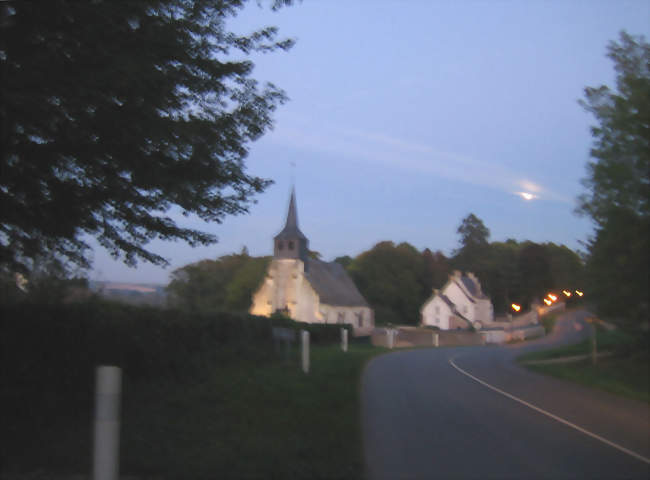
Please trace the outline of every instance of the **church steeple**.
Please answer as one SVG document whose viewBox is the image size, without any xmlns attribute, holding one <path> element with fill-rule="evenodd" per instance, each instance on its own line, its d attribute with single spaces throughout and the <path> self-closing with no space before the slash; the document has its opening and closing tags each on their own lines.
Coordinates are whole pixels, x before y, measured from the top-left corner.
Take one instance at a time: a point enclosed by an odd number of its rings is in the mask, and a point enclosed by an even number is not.
<svg viewBox="0 0 650 480">
<path fill-rule="evenodd" d="M 306 261 L 308 254 L 308 241 L 306 237 L 300 230 L 298 226 L 298 220 L 295 196 L 295 188 L 292 188 L 285 226 L 282 231 L 274 237 L 274 258 L 300 259 Z"/>
</svg>

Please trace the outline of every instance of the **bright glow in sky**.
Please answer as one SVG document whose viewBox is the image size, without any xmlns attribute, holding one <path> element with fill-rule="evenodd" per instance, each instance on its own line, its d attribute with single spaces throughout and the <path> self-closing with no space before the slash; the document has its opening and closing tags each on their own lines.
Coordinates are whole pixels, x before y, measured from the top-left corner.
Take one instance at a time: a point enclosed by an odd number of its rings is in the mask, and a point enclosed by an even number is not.
<svg viewBox="0 0 650 480">
<path fill-rule="evenodd" d="M 188 222 L 219 235 L 220 243 L 196 250 L 180 243 L 153 242 L 152 247 L 171 261 L 172 267 L 166 270 L 142 263 L 136 270 L 114 261 L 98 247 L 91 279 L 167 283 L 170 270 L 191 262 L 239 251 L 245 244 L 252 255 L 270 255 L 273 236 L 282 228 L 289 196 L 294 161 L 299 223 L 311 246 L 327 260 L 346 254 L 354 256 L 382 240 L 408 241 L 421 250 L 426 247 L 449 254 L 458 245 L 457 226 L 469 212 L 478 216 L 491 231 L 491 240 L 515 239 L 562 243 L 576 250 L 592 231 L 590 222 L 573 214 L 591 143 L 589 126 L 594 121 L 577 103 L 585 87 L 614 83 L 613 65 L 605 56 L 607 44 L 622 30 L 650 37 L 650 1 L 445 2 L 376 0 L 372 2 L 307 1 L 273 14 L 252 4 L 235 22 L 242 33 L 263 25 L 278 25 L 281 35 L 298 39 L 292 51 L 256 57 L 254 77 L 283 87 L 291 100 L 276 111 L 276 129 L 251 146 L 247 162 L 250 173 L 275 180 L 247 216 L 227 218 L 221 226 Z"/>
</svg>

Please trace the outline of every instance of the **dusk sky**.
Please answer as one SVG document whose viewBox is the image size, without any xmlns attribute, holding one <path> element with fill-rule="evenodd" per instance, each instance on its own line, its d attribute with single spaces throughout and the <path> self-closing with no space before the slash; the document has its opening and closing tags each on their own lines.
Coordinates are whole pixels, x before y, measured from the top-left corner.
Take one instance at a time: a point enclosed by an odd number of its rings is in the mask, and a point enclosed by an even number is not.
<svg viewBox="0 0 650 480">
<path fill-rule="evenodd" d="M 170 260 L 167 270 L 142 263 L 135 270 L 113 260 L 101 247 L 96 248 L 91 279 L 167 284 L 171 270 L 189 263 L 240 251 L 245 245 L 252 256 L 272 254 L 272 238 L 283 226 L 293 178 L 295 182 L 300 228 L 310 240 L 310 247 L 329 261 L 340 255 L 355 256 L 385 239 L 451 254 L 459 241 L 456 229 L 464 217 L 473 212 L 491 231 L 490 241 L 513 239 L 560 243 L 577 250 L 593 231 L 591 222 L 574 214 L 591 142 L 589 127 L 595 120 L 578 105 L 585 86 L 614 85 L 613 63 L 605 57 L 607 44 L 625 29 L 629 34 L 650 36 L 650 1 L 366 1 L 307 0 L 274 13 L 253 3 L 230 25 L 242 33 L 264 25 L 278 25 L 281 36 L 298 40 L 292 50 L 254 57 L 256 79 L 271 82 L 284 89 L 291 100 L 276 111 L 275 129 L 251 145 L 247 164 L 249 173 L 275 181 L 245 216 L 229 217 L 220 225 L 180 219 L 181 224 L 204 229 L 219 236 L 219 244 L 195 249 L 181 243 L 153 242 L 150 247 Z M 530 200 L 523 199 L 522 192 L 535 196 Z"/>
</svg>

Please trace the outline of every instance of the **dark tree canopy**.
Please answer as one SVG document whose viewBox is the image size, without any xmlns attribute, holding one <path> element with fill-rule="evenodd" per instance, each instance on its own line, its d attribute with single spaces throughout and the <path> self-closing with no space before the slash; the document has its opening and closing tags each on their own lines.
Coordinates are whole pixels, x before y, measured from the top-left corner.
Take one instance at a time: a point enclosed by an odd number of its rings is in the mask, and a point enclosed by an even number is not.
<svg viewBox="0 0 650 480">
<path fill-rule="evenodd" d="M 458 269 L 463 270 L 472 270 L 480 276 L 483 272 L 483 264 L 486 257 L 489 244 L 490 231 L 479 218 L 472 213 L 463 219 L 456 232 L 460 235 L 460 248 L 454 252 L 453 266 Z"/>
<path fill-rule="evenodd" d="M 271 84 L 260 86 L 252 77 L 253 63 L 245 58 L 248 53 L 290 49 L 292 40 L 277 40 L 277 29 L 269 27 L 241 36 L 226 29 L 226 21 L 244 7 L 246 0 L 159 0 L 87 1 L 49 0 L 45 2 L 20 1 L 0 2 L 0 155 L 0 266 L 10 270 L 26 270 L 34 257 L 53 255 L 87 267 L 85 235 L 92 236 L 114 256 L 133 266 L 139 259 L 163 265 L 167 260 L 146 248 L 150 239 L 181 240 L 193 245 L 214 243 L 217 239 L 209 233 L 178 225 L 168 214 L 172 207 L 186 215 L 195 215 L 206 221 L 221 222 L 225 216 L 245 213 L 255 194 L 262 192 L 270 181 L 246 174 L 244 162 L 250 143 L 272 127 L 272 111 L 286 99 L 283 92 Z M 273 9 L 291 1 L 276 0 Z"/>
<path fill-rule="evenodd" d="M 585 88 L 585 99 L 580 102 L 586 110 L 594 115 L 597 124 L 590 129 L 594 138 L 591 153 L 593 160 L 587 165 L 587 177 L 583 182 L 588 192 L 580 197 L 578 211 L 591 217 L 596 224 L 596 235 L 589 243 L 589 255 L 587 263 L 590 296 L 601 313 L 638 325 L 647 324 L 649 311 L 648 284 L 648 247 L 650 239 L 650 46 L 642 36 L 637 37 L 621 32 L 619 42 L 611 42 L 608 48 L 608 57 L 613 60 L 616 73 L 616 90 L 603 86 Z"/>
<path fill-rule="evenodd" d="M 626 210 L 645 218 L 650 217 L 650 47 L 643 37 L 633 37 L 622 31 L 619 43 L 611 42 L 608 49 L 608 57 L 613 60 L 616 73 L 616 92 L 604 85 L 594 88 L 588 86 L 585 90 L 585 100 L 580 101 L 581 105 L 596 118 L 597 124 L 591 128 L 594 143 L 590 153 L 594 160 L 587 164 L 587 177 L 582 182 L 589 191 L 580 198 L 580 211 L 589 215 L 599 225 L 605 225 L 616 210 Z"/>
</svg>

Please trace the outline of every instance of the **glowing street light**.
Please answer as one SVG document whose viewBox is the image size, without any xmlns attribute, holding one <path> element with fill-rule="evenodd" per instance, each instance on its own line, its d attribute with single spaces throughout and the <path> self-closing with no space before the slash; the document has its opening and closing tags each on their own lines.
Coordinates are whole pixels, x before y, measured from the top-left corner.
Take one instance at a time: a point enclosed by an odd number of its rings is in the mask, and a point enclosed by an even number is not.
<svg viewBox="0 0 650 480">
<path fill-rule="evenodd" d="M 552 303 L 552 301 L 546 298 L 544 298 L 544 303 L 548 306 L 550 306 Z"/>
<path fill-rule="evenodd" d="M 564 290 L 563 289 L 563 294 L 567 297 L 571 297 L 572 293 L 570 291 Z"/>
<path fill-rule="evenodd" d="M 581 291 L 577 290 L 574 292 L 579 296 L 581 297 L 585 294 Z"/>
<path fill-rule="evenodd" d="M 514 302 L 511 306 L 514 311 L 519 312 L 521 310 L 521 306 L 517 304 L 514 304 Z"/>
<path fill-rule="evenodd" d="M 549 293 L 548 296 L 552 302 L 555 302 L 556 301 L 558 297 L 555 295 L 551 293 Z"/>
</svg>

